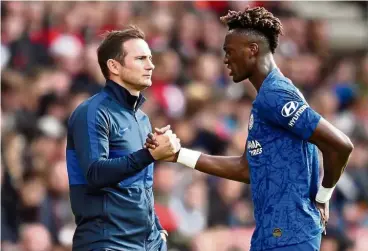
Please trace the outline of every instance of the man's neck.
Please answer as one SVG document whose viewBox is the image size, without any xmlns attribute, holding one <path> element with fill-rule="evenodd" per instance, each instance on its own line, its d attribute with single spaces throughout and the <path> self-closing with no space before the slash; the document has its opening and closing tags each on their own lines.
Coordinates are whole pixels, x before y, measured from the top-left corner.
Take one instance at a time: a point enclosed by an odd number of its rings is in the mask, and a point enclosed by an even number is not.
<svg viewBox="0 0 368 251">
<path fill-rule="evenodd" d="M 116 83 L 124 88 L 132 95 L 138 97 L 140 95 L 140 91 L 133 88 L 132 87 L 131 85 L 127 84 L 120 80 L 122 79 L 118 78 L 111 77 L 110 80 L 114 81 Z"/>
<path fill-rule="evenodd" d="M 277 68 L 277 66 L 271 53 L 269 53 L 259 58 L 258 62 L 256 66 L 256 69 L 254 73 L 249 79 L 258 92 L 263 82 L 268 75 L 273 69 Z"/>
</svg>

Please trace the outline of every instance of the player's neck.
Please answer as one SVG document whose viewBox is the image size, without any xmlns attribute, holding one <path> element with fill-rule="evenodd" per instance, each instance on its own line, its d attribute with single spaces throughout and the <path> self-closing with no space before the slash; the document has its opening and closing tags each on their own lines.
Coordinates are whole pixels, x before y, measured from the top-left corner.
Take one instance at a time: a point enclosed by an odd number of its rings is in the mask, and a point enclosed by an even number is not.
<svg viewBox="0 0 368 251">
<path fill-rule="evenodd" d="M 256 69 L 254 73 L 249 79 L 258 92 L 263 82 L 268 75 L 273 69 L 277 68 L 277 66 L 271 53 L 269 53 L 259 58 L 258 62 L 256 66 Z"/>
<path fill-rule="evenodd" d="M 140 93 L 140 92 L 141 91 L 137 90 L 130 85 L 122 81 L 121 80 L 120 78 L 116 77 L 111 77 L 110 79 L 127 90 L 131 95 L 136 96 L 138 97 Z"/>
</svg>

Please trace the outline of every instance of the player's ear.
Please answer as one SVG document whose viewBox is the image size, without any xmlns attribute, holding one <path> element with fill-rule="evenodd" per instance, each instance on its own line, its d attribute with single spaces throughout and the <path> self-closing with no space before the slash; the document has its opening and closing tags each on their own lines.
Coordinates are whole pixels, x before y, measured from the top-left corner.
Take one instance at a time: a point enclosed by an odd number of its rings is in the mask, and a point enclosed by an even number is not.
<svg viewBox="0 0 368 251">
<path fill-rule="evenodd" d="M 111 59 L 110 58 L 107 62 L 107 66 L 110 71 L 113 75 L 119 75 L 119 70 L 118 66 L 119 67 L 117 62 L 115 60 Z"/>
<path fill-rule="evenodd" d="M 251 55 L 253 56 L 257 55 L 258 51 L 259 51 L 259 47 L 257 43 L 251 43 L 249 46 Z"/>
</svg>

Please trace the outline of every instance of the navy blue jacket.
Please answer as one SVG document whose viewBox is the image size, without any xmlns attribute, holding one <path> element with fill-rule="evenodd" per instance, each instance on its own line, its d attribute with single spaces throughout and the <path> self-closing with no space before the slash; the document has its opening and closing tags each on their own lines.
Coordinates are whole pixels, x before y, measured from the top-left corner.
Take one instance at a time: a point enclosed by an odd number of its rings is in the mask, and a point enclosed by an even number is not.
<svg viewBox="0 0 368 251">
<path fill-rule="evenodd" d="M 86 251 L 99 248 L 110 248 L 118 250 L 140 251 L 145 250 L 156 250 L 162 241 L 159 232 L 162 228 L 154 211 L 154 201 L 152 189 L 153 179 L 153 164 L 154 160 L 148 150 L 142 148 L 148 133 L 152 131 L 148 116 L 139 109 L 145 100 L 142 94 L 138 97 L 133 96 L 124 88 L 109 79 L 102 91 L 88 99 L 78 106 L 69 119 L 66 156 L 70 188 L 70 197 L 72 210 L 75 216 L 77 227 L 73 240 L 73 250 L 81 250 Z"/>
</svg>

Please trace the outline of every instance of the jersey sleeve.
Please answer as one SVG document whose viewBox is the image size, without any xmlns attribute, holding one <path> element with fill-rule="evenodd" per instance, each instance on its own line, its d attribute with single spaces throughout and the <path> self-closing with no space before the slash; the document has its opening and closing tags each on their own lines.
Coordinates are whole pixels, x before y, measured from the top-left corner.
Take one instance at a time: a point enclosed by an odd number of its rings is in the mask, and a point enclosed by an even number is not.
<svg viewBox="0 0 368 251">
<path fill-rule="evenodd" d="M 264 90 L 257 105 L 259 111 L 259 115 L 265 120 L 271 123 L 290 131 L 302 139 L 306 140 L 310 138 L 317 126 L 321 117 L 322 116 L 312 109 L 305 100 L 301 93 L 298 90 L 294 91 L 278 89 L 274 90 Z"/>
</svg>

